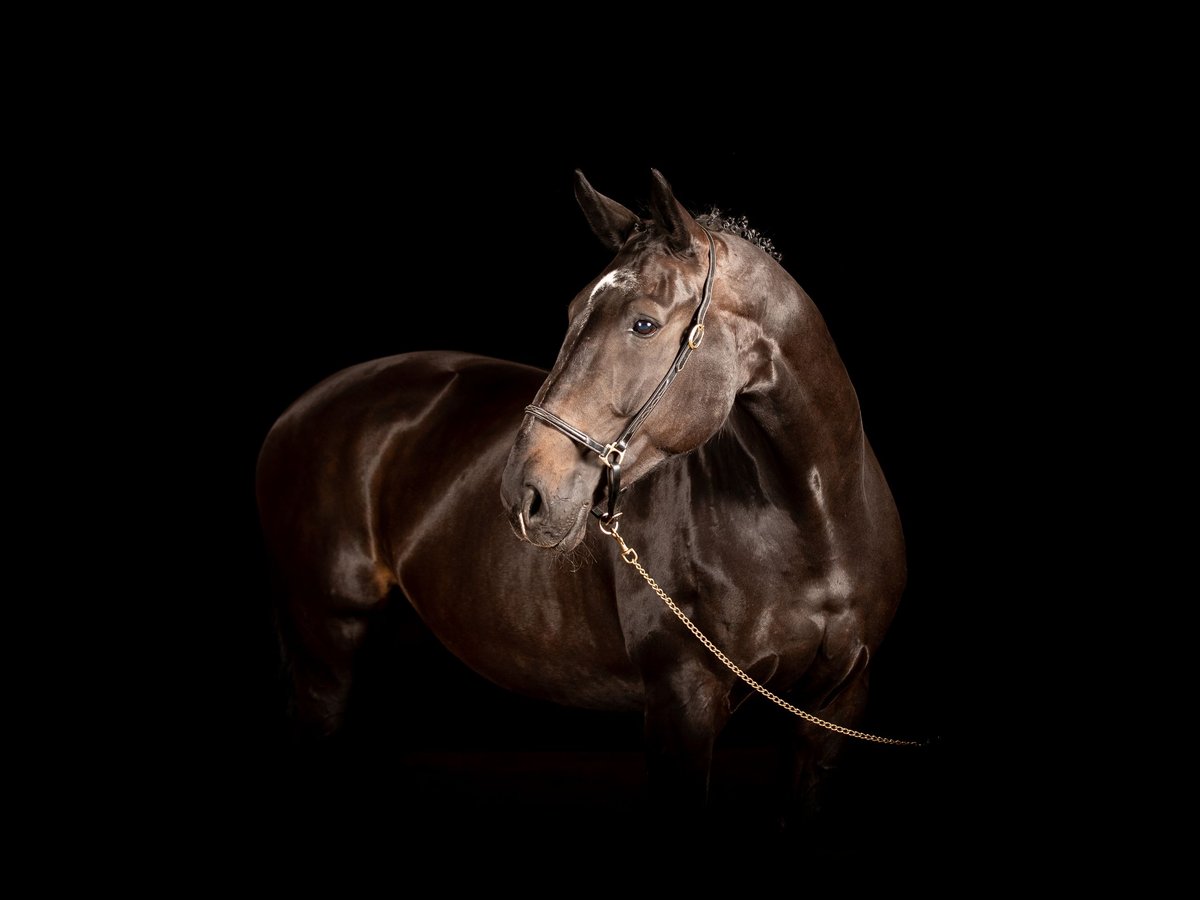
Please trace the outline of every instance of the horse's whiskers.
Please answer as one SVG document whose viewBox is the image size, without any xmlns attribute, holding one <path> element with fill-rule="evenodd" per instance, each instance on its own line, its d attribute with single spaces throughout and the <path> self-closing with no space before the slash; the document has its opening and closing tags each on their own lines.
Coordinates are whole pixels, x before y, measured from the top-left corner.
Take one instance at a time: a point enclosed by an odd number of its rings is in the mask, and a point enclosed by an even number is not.
<svg viewBox="0 0 1200 900">
<path fill-rule="evenodd" d="M 590 543 L 590 536 L 585 534 L 584 538 L 576 547 L 569 550 L 558 548 L 560 566 L 573 573 L 577 572 L 585 566 L 596 562 L 596 557 Z"/>
</svg>

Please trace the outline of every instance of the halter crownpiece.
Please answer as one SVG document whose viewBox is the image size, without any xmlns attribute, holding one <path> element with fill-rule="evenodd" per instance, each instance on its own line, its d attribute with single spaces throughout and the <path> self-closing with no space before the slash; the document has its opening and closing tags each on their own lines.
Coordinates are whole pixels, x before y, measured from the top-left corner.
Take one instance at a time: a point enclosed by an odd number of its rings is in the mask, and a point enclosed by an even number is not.
<svg viewBox="0 0 1200 900">
<path fill-rule="evenodd" d="M 601 513 L 599 505 L 591 511 L 600 519 L 601 527 L 611 522 L 614 530 L 620 491 L 620 469 L 624 454 L 633 435 L 661 398 L 677 375 L 682 372 L 691 353 L 700 347 L 704 334 L 704 318 L 711 302 L 712 288 L 715 270 L 715 245 L 712 235 L 707 229 L 703 229 L 708 240 L 708 270 L 705 280 L 701 300 L 674 360 L 669 370 L 649 397 L 615 440 L 603 443 L 544 408 L 531 403 L 524 412 L 554 427 L 571 439 L 596 453 L 608 470 L 608 494 L 607 511 Z"/>
</svg>

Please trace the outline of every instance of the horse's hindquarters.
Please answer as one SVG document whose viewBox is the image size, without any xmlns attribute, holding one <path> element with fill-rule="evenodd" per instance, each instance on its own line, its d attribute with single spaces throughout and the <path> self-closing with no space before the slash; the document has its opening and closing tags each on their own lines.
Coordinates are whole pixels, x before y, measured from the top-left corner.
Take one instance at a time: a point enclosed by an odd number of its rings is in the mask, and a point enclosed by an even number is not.
<svg viewBox="0 0 1200 900">
<path fill-rule="evenodd" d="M 370 362 L 339 372 L 307 392 L 276 422 L 263 445 L 257 470 L 257 490 L 261 524 L 279 584 L 278 617 L 285 662 L 292 681 L 296 721 L 329 732 L 337 729 L 348 700 L 355 655 L 363 643 L 373 615 L 396 585 L 394 555 L 408 533 L 425 525 L 430 490 L 450 490 L 442 473 L 458 464 L 469 466 L 463 440 L 448 440 L 439 410 L 461 380 L 494 384 L 495 418 L 503 414 L 505 386 L 514 395 L 514 406 L 540 376 L 535 370 L 478 357 L 432 353 L 404 355 Z M 477 411 L 467 421 L 479 422 L 488 416 Z"/>
</svg>

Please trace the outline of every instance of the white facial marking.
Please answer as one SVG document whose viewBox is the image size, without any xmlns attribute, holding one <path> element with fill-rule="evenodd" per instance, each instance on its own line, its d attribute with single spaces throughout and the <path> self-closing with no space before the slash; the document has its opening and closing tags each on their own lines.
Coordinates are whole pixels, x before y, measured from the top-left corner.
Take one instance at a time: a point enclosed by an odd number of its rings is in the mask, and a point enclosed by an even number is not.
<svg viewBox="0 0 1200 900">
<path fill-rule="evenodd" d="M 593 289 L 589 297 L 589 306 L 598 294 L 607 288 L 614 287 L 631 288 L 637 286 L 637 279 L 635 274 L 628 270 L 618 269 L 610 272 L 603 276 Z"/>
</svg>

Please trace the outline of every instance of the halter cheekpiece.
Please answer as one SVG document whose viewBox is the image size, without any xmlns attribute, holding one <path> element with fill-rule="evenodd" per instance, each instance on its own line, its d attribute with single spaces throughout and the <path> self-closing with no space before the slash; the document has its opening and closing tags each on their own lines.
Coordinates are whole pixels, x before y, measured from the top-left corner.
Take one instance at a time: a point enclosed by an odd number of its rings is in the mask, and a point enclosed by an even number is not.
<svg viewBox="0 0 1200 900">
<path fill-rule="evenodd" d="M 614 522 L 618 515 L 617 509 L 620 492 L 620 472 L 624 454 L 632 437 L 684 367 L 692 352 L 700 347 L 704 333 L 704 318 L 711 302 L 712 288 L 715 270 L 715 244 L 710 231 L 704 229 L 708 242 L 708 270 L 705 280 L 701 300 L 696 310 L 672 365 L 652 393 L 615 440 L 607 443 L 601 442 L 543 407 L 531 404 L 524 409 L 526 413 L 554 427 L 571 439 L 596 453 L 608 470 L 608 498 L 606 512 L 598 506 L 591 511 L 600 519 L 601 526 Z"/>
</svg>

